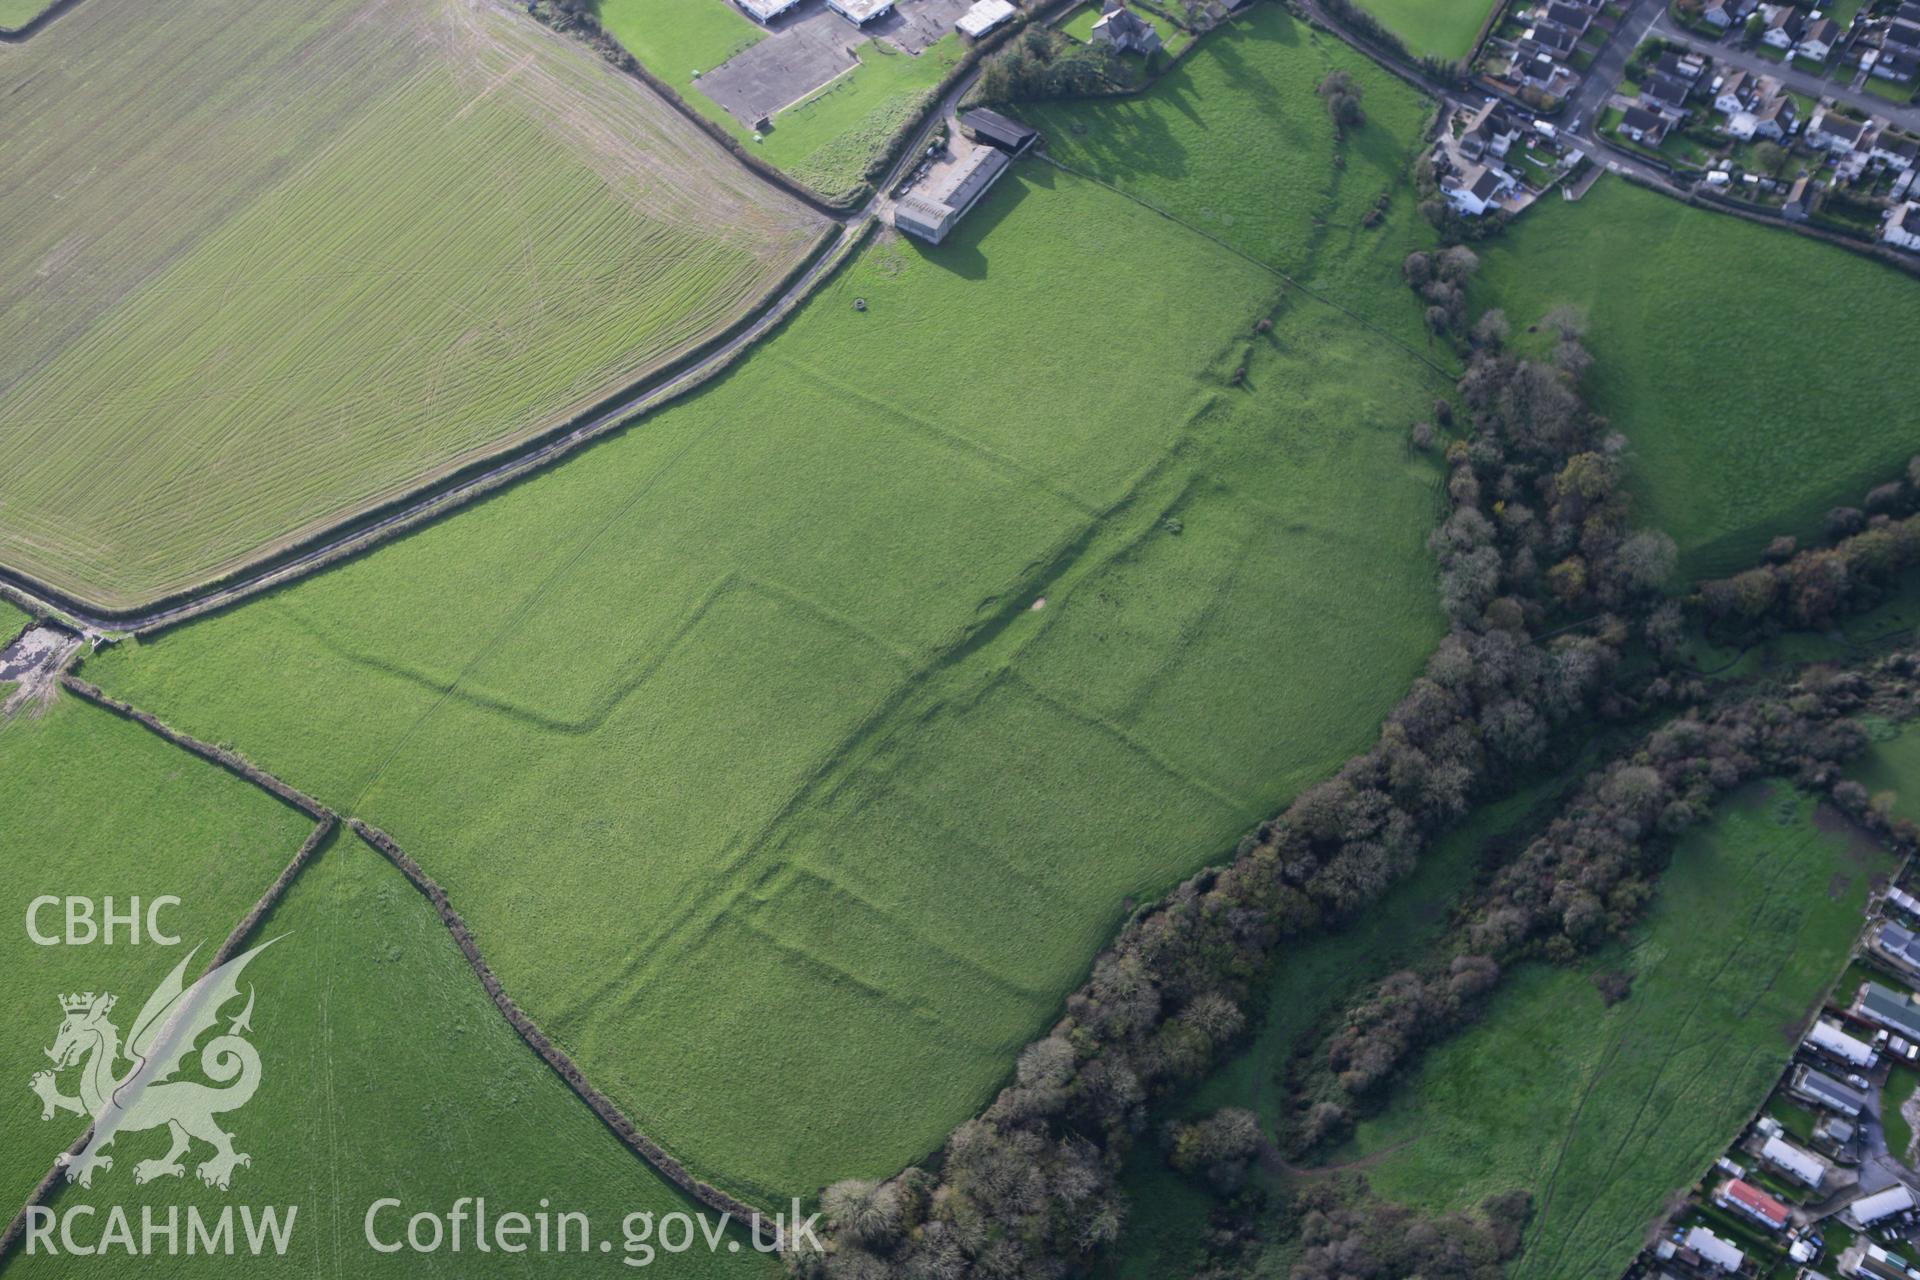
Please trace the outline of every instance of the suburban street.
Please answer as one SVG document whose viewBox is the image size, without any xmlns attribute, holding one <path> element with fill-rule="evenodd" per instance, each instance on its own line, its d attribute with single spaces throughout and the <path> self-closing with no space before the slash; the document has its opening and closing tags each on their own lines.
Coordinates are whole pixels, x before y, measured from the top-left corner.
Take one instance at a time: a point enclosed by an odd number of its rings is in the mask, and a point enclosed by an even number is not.
<svg viewBox="0 0 1920 1280">
<path fill-rule="evenodd" d="M 1656 17 L 1652 30 L 1654 35 L 1683 44 L 1700 53 L 1754 74 L 1776 77 L 1788 90 L 1813 98 L 1830 97 L 1867 114 L 1887 118 L 1909 131 L 1920 131 L 1920 108 L 1912 104 L 1899 104 L 1865 90 L 1820 77 L 1782 62 L 1777 62 L 1735 44 L 1710 42 L 1672 22 L 1663 5 L 1652 4 Z"/>
<path fill-rule="evenodd" d="M 1580 124 L 1574 133 L 1585 143 L 1592 143 L 1593 129 L 1621 78 L 1631 53 L 1665 16 L 1665 0 L 1633 0 L 1615 32 L 1585 73 L 1580 86 L 1568 101 L 1560 119 Z"/>
</svg>

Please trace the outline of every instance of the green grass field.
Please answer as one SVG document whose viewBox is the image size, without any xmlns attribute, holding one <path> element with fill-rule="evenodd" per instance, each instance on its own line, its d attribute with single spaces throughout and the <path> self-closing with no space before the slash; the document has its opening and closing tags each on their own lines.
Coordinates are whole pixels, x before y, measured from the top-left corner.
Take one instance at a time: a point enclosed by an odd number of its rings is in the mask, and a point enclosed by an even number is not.
<svg viewBox="0 0 1920 1280">
<path fill-rule="evenodd" d="M 1750 791 L 1722 808 L 1713 824 L 1683 840 L 1634 944 L 1571 969 L 1530 966 L 1510 974 L 1483 1023 L 1430 1052 L 1382 1115 L 1365 1123 L 1335 1161 L 1365 1159 L 1368 1182 L 1383 1196 L 1438 1208 L 1463 1207 L 1492 1192 L 1523 1186 L 1533 1191 L 1535 1212 L 1513 1280 L 1614 1277 L 1640 1247 L 1645 1228 L 1675 1191 L 1694 1182 L 1764 1099 L 1857 933 L 1870 878 L 1891 871 L 1891 858 L 1878 847 L 1814 818 L 1811 801 L 1781 803 Z M 1605 1009 L 1587 974 L 1610 966 L 1634 974 L 1632 995 Z"/>
<path fill-rule="evenodd" d="M 1472 53 L 1476 39 L 1494 6 L 1494 0 L 1364 0 L 1363 7 L 1399 38 L 1414 57 L 1434 57 L 1451 60 L 1463 59 Z"/>
<path fill-rule="evenodd" d="M 859 66 L 808 98 L 774 116 L 772 131 L 756 144 L 764 158 L 828 197 L 848 197 L 860 189 L 867 169 L 879 153 L 935 94 L 964 51 L 957 33 L 948 35 L 915 57 L 873 39 L 858 45 Z"/>
<path fill-rule="evenodd" d="M 1199 1116 L 1228 1106 L 1256 1111 L 1271 1137 L 1284 1093 L 1277 1076 L 1305 1036 L 1366 984 L 1419 960 L 1445 927 L 1452 904 L 1474 883 L 1487 842 L 1524 829 L 1537 807 L 1557 790 L 1549 783 L 1532 786 L 1506 801 L 1481 808 L 1426 855 L 1416 870 L 1345 930 L 1296 942 L 1279 960 L 1260 1022 L 1250 1041 L 1169 1110 L 1172 1115 Z M 1170 1168 L 1154 1143 L 1136 1147 L 1125 1172 L 1125 1187 L 1133 1207 L 1126 1232 L 1112 1253 L 1111 1274 L 1141 1280 L 1190 1273 L 1198 1268 L 1197 1251 L 1218 1200 Z M 1281 1255 L 1298 1243 L 1289 1237 L 1271 1242 Z M 1285 1274 L 1286 1266 L 1256 1274 Z"/>
<path fill-rule="evenodd" d="M 255 994 L 252 1040 L 261 1056 L 261 1085 L 247 1105 L 221 1118 L 253 1163 L 235 1171 L 230 1191 L 207 1188 L 192 1174 L 135 1185 L 131 1166 L 165 1151 L 165 1134 L 124 1131 L 114 1143 L 115 1168 L 97 1174 L 92 1190 L 64 1189 L 52 1203 L 57 1213 L 76 1203 L 123 1207 L 138 1233 L 142 1208 L 194 1207 L 211 1216 L 230 1204 L 299 1206 L 285 1256 L 159 1257 L 143 1261 L 147 1274 L 178 1277 L 364 1275 L 463 1277 L 610 1274 L 626 1256 L 623 1222 L 630 1213 L 670 1214 L 698 1209 L 621 1144 L 499 1016 L 428 903 L 384 859 L 343 833 L 309 866 L 256 936 L 280 938 L 245 971 Z M 576 1212 L 589 1216 L 592 1247 L 560 1254 L 475 1252 L 470 1221 L 463 1251 L 381 1253 L 366 1244 L 365 1217 L 378 1199 L 399 1199 L 375 1219 L 376 1239 L 389 1244 L 404 1238 L 407 1216 L 427 1209 L 443 1215 L 462 1196 L 485 1197 L 489 1215 Z M 656 1254 L 651 1261 L 675 1275 L 772 1277 L 780 1270 L 732 1232 L 737 1251 Z M 68 1256 L 14 1256 L 9 1275 L 70 1277 L 83 1265 Z M 158 983 L 166 956 L 149 956 L 147 981 Z M 82 1243 L 104 1229 L 99 1218 L 78 1224 Z"/>
<path fill-rule="evenodd" d="M 1682 546 L 1684 572 L 1703 578 L 1747 567 L 1774 534 L 1815 535 L 1828 508 L 1857 503 L 1869 487 L 1896 476 L 1913 452 L 1906 331 L 1920 321 L 1920 293 L 1903 274 L 1819 242 L 1692 208 L 1620 181 L 1602 180 L 1577 205 L 1548 200 L 1484 247 L 1476 305 L 1503 306 L 1518 333 L 1558 305 L 1573 304 L 1588 313 L 1593 400 L 1631 440 L 1641 519 L 1666 529 Z M 1774 347 L 1782 318 L 1820 344 L 1817 358 Z M 1723 282 L 1744 279 L 1738 305 L 1730 305 Z"/>
<path fill-rule="evenodd" d="M 1897 1158 L 1906 1159 L 1913 1145 L 1914 1132 L 1903 1111 L 1903 1104 L 1920 1091 L 1920 1074 L 1909 1068 L 1894 1068 L 1883 1094 L 1882 1116 L 1889 1151 Z"/>
<path fill-rule="evenodd" d="M 1897 797 L 1895 812 L 1912 820 L 1920 820 L 1920 727 L 1909 725 L 1904 727 L 1876 724 L 1874 741 L 1866 754 L 1849 766 L 1847 773 L 1874 793 L 1891 790 Z"/>
<path fill-rule="evenodd" d="M 1019 167 L 938 251 L 891 239 L 872 247 L 741 369 L 573 461 L 378 552 L 242 608 L 88 662 L 89 676 L 386 828 L 446 886 L 512 992 L 650 1132 L 706 1175 L 752 1194 L 804 1193 L 837 1176 L 891 1174 L 987 1100 L 1019 1044 L 1046 1026 L 1126 907 L 1228 849 L 1247 825 L 1364 744 L 1441 632 L 1423 540 L 1436 512 L 1435 470 L 1404 452 L 1405 424 L 1433 394 L 1431 374 L 1396 348 L 1198 236 L 1100 187 L 1032 162 Z M 1254 321 L 1279 304 L 1274 332 L 1254 338 Z"/>
<path fill-rule="evenodd" d="M 11 641 L 31 619 L 29 615 L 8 600 L 0 597 L 0 646 Z"/>
<path fill-rule="evenodd" d="M 21 28 L 51 5 L 52 0 L 0 0 L 0 30 Z"/>
<path fill-rule="evenodd" d="M 0 94 L 16 104 L 0 153 L 9 180 L 0 197 L 0 383 L 0 467 L 9 477 L 0 562 L 103 606 L 124 607 L 193 585 L 566 419 L 727 326 L 785 275 L 821 234 L 821 220 L 747 171 L 689 123 L 587 50 L 504 6 L 339 0 L 285 10 L 224 0 L 187 11 L 116 0 L 90 0 L 5 59 Z"/>
<path fill-rule="evenodd" d="M 605 30 L 655 74 L 674 86 L 691 106 L 755 149 L 763 158 L 829 199 L 851 200 L 861 193 L 870 164 L 934 94 L 964 52 L 959 36 L 951 33 L 916 56 L 877 40 L 863 40 L 855 51 L 860 63 L 823 88 L 776 114 L 770 131 L 756 141 L 750 128 L 700 91 L 700 78 L 769 34 L 727 0 L 600 0 L 599 15 Z"/>
<path fill-rule="evenodd" d="M 13 889 L 7 929 L 0 930 L 0 1009 L 12 1031 L 0 1045 L 0 1144 L 0 1194 L 8 1218 L 85 1124 L 68 1113 L 42 1122 L 40 1101 L 25 1086 L 30 1076 L 49 1065 L 42 1051 L 52 1045 L 63 1016 L 57 997 L 70 992 L 108 990 L 121 996 L 129 1018 L 180 956 L 165 946 L 130 944 L 121 925 L 114 944 L 38 946 L 28 935 L 23 918 L 31 899 L 44 895 L 115 899 L 115 911 L 125 914 L 131 897 L 179 896 L 181 905 L 163 909 L 157 923 L 181 939 L 180 952 L 199 944 L 210 955 L 279 873 L 312 830 L 312 821 L 250 785 L 112 714 L 63 693 L 42 715 L 26 711 L 0 723 L 0 862 Z M 43 908 L 38 921 L 42 935 L 64 936 L 63 907 Z"/>
<path fill-rule="evenodd" d="M 1417 211 L 1408 174 L 1414 148 L 1431 108 L 1429 101 L 1331 36 L 1317 35 L 1277 5 L 1262 5 L 1216 32 L 1147 94 L 1123 99 L 1027 104 L 1020 112 L 1046 134 L 1050 153 L 1067 167 L 1099 178 L 1321 292 L 1421 351 L 1429 348 L 1420 313 L 1399 274 L 1406 253 L 1429 244 L 1433 235 Z M 1315 87 L 1333 69 L 1347 70 L 1362 87 L 1369 124 L 1350 133 L 1336 166 L 1333 127 Z M 1382 192 L 1390 194 L 1388 215 L 1372 229 L 1363 224 Z M 1450 364 L 1450 351 L 1434 357 Z"/>
<path fill-rule="evenodd" d="M 766 37 L 768 31 L 727 0 L 599 0 L 597 14 L 604 29 L 652 72 L 684 92 L 697 86 L 696 73 L 709 72 Z"/>
</svg>

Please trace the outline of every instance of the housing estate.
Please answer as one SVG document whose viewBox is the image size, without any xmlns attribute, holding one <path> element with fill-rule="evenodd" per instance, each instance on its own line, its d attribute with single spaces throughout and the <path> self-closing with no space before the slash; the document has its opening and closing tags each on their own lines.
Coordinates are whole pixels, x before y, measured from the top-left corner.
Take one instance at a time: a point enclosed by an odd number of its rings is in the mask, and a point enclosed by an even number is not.
<svg viewBox="0 0 1920 1280">
<path fill-rule="evenodd" d="M 1812 1190 L 1817 1190 L 1825 1180 L 1827 1166 L 1818 1157 L 1794 1144 L 1782 1135 L 1777 1134 L 1768 1138 L 1762 1146 L 1761 1157 L 1764 1164 L 1783 1176 Z"/>
<path fill-rule="evenodd" d="M 1878 1053 L 1872 1045 L 1851 1035 L 1829 1018 L 1816 1019 L 1803 1041 L 1807 1047 L 1832 1059 L 1849 1071 L 1870 1069 L 1878 1059 Z"/>
<path fill-rule="evenodd" d="M 1882 228 L 1881 237 L 1888 244 L 1907 250 L 1920 250 L 1920 204 L 1908 199 L 1895 208 L 1888 217 Z"/>
<path fill-rule="evenodd" d="M 1785 1228 L 1790 1219 L 1790 1211 L 1785 1204 L 1744 1180 L 1738 1178 L 1726 1180 L 1714 1193 L 1714 1203 L 1772 1231 L 1779 1231 Z"/>
<path fill-rule="evenodd" d="M 1877 982 L 1867 981 L 1861 985 L 1852 1010 L 1856 1017 L 1910 1040 L 1920 1040 L 1920 1010 L 1906 993 L 1897 991 Z"/>
<path fill-rule="evenodd" d="M 1684 1238 L 1684 1246 L 1695 1254 L 1703 1262 L 1714 1269 L 1729 1274 L 1737 1273 L 1745 1265 L 1745 1256 L 1743 1251 L 1708 1228 L 1701 1226 L 1690 1229 Z"/>
<path fill-rule="evenodd" d="M 1789 1083 L 1789 1091 L 1802 1100 L 1852 1119 L 1861 1115 L 1867 1108 L 1868 1098 L 1863 1092 L 1811 1067 L 1802 1064 L 1795 1067 Z"/>
<path fill-rule="evenodd" d="M 1912 1210 L 1917 1203 L 1913 1192 L 1903 1184 L 1897 1183 L 1891 1187 L 1853 1201 L 1842 1213 L 1842 1217 L 1857 1228 L 1865 1229 L 1892 1217 Z"/>
</svg>

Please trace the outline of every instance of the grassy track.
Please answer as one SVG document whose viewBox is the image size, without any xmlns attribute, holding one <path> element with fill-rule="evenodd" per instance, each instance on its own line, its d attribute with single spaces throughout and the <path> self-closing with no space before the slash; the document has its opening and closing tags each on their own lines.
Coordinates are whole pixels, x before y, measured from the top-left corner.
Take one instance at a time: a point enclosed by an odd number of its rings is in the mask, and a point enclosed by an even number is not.
<svg viewBox="0 0 1920 1280">
<path fill-rule="evenodd" d="M 1464 58 L 1471 53 L 1476 37 L 1497 0 L 1364 0 L 1363 7 L 1398 37 L 1416 57 L 1430 56 L 1451 60 Z"/>
<path fill-rule="evenodd" d="M 1091 174 L 1317 289 L 1423 351 L 1428 338 L 1398 271 L 1407 252 L 1432 240 L 1417 212 L 1407 175 L 1414 145 L 1432 104 L 1332 36 L 1317 35 L 1277 5 L 1262 5 L 1209 36 L 1202 46 L 1149 92 L 1136 98 L 1032 104 L 1021 109 L 1047 136 L 1051 154 L 1070 167 Z M 1369 122 L 1337 147 L 1331 121 L 1314 87 L 1333 69 L 1347 70 L 1362 87 Z M 1362 225 L 1382 193 L 1389 193 L 1388 214 L 1377 227 Z"/>
<path fill-rule="evenodd" d="M 1813 534 L 1829 507 L 1857 503 L 1867 488 L 1895 476 L 1912 453 L 1908 333 L 1920 320 L 1920 292 L 1906 275 L 1819 242 L 1697 209 L 1617 181 L 1601 181 L 1578 205 L 1549 200 L 1485 247 L 1476 305 L 1504 306 L 1517 331 L 1561 303 L 1586 310 L 1595 368 L 1592 397 L 1631 439 L 1645 518 L 1679 540 L 1687 573 L 1705 577 L 1745 567 L 1775 533 Z M 1782 317 L 1820 341 L 1818 357 L 1775 349 Z M 1745 279 L 1737 304 L 1725 296 L 1721 281 Z"/>
<path fill-rule="evenodd" d="M 29 84 L 0 144 L 9 182 L 0 194 L 0 318 L 0 469 L 9 475 L 0 560 L 101 605 L 126 606 L 189 586 L 566 418 L 724 327 L 781 277 L 818 234 L 818 219 L 748 174 L 696 129 L 585 50 L 491 0 L 341 0 L 289 9 L 225 1 L 187 8 L 93 0 L 0 62 L 0 95 Z"/>
<path fill-rule="evenodd" d="M 297 587 L 89 664 L 89 675 L 384 826 L 446 886 L 507 983 L 601 1086 L 700 1172 L 749 1193 L 805 1192 L 838 1175 L 887 1173 L 927 1150 L 989 1095 L 1018 1044 L 1044 1026 L 1125 908 L 1226 848 L 1248 823 L 1363 744 L 1440 632 L 1423 541 L 1434 511 L 1434 470 L 1404 454 L 1405 422 L 1433 392 L 1425 367 L 1330 309 L 1293 296 L 1269 336 L 1251 337 L 1279 283 L 1228 252 L 1098 185 L 1023 164 L 939 251 L 889 239 L 874 246 L 748 363 L 692 399 L 479 507 Z"/>
<path fill-rule="evenodd" d="M 92 1191 L 61 1193 L 54 1210 L 79 1202 L 123 1206 L 138 1230 L 143 1207 L 193 1206 L 211 1216 L 228 1204 L 299 1206 L 291 1247 L 283 1257 L 165 1257 L 146 1260 L 146 1273 L 168 1277 L 366 1275 L 453 1277 L 605 1274 L 623 1269 L 596 1248 L 606 1238 L 622 1258 L 622 1220 L 630 1213 L 663 1214 L 697 1209 L 618 1142 L 498 1015 L 428 903 L 387 862 L 348 834 L 321 852 L 263 926 L 262 936 L 283 936 L 246 970 L 256 993 L 252 1040 L 261 1054 L 261 1086 L 249 1104 L 221 1119 L 252 1159 L 225 1193 L 201 1185 L 193 1174 L 135 1186 L 131 1166 L 165 1150 L 164 1134 L 127 1132 L 116 1141 L 116 1167 L 98 1175 Z M 587 1255 L 477 1254 L 469 1222 L 463 1252 L 379 1254 L 364 1242 L 368 1207 L 385 1196 L 403 1201 L 375 1220 L 383 1243 L 403 1239 L 408 1215 L 427 1209 L 442 1215 L 461 1196 L 485 1196 L 489 1214 L 577 1211 L 589 1215 L 596 1247 Z M 677 1276 L 772 1276 L 780 1271 L 734 1236 L 739 1253 L 695 1251 L 653 1259 Z M 78 1267 L 69 1258 L 18 1256 L 9 1275 L 73 1275 Z M 149 952 L 141 978 L 157 984 L 171 957 Z M 148 988 L 130 981 L 125 1003 L 136 1007 Z"/>
<path fill-rule="evenodd" d="M 121 995 L 127 1020 L 180 956 L 166 947 L 128 944 L 123 929 L 112 946 L 38 946 L 23 926 L 27 904 L 38 895 L 112 897 L 123 914 L 131 897 L 178 896 L 183 902 L 158 917 L 163 928 L 210 955 L 289 860 L 312 829 L 311 820 L 218 768 L 198 760 L 145 730 L 70 696 L 61 696 L 41 717 L 27 712 L 0 724 L 0 865 L 11 888 L 8 927 L 0 931 L 0 1009 L 12 1031 L 0 1044 L 0 1130 L 0 1213 L 9 1218 L 53 1161 L 85 1126 L 67 1113 L 43 1123 L 40 1102 L 25 1086 L 29 1076 L 49 1065 L 42 1051 L 52 1045 L 63 1015 L 56 998 L 65 992 L 109 990 Z M 62 909 L 44 909 L 39 921 L 43 933 L 64 934 Z"/>
<path fill-rule="evenodd" d="M 1431 1052 L 1382 1116 L 1364 1123 L 1342 1159 L 1402 1146 L 1366 1171 L 1373 1188 L 1389 1197 L 1437 1207 L 1461 1207 L 1495 1191 L 1526 1186 L 1535 1195 L 1535 1213 L 1514 1280 L 1594 1280 L 1619 1274 L 1668 1195 L 1697 1177 L 1766 1094 L 1858 928 L 1870 877 L 1891 870 L 1890 857 L 1867 841 L 1816 824 L 1811 803 L 1780 786 L 1766 797 L 1750 792 L 1678 848 L 1652 912 L 1632 945 L 1574 970 L 1533 966 L 1512 974 L 1482 1024 Z M 1604 1010 L 1587 970 L 1620 966 L 1635 975 L 1630 999 Z"/>
</svg>

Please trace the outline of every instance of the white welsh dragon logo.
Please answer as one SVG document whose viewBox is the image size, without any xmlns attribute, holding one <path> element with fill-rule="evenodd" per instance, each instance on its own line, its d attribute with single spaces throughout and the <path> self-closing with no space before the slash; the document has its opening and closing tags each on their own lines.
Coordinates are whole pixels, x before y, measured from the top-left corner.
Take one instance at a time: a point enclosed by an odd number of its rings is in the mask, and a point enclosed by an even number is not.
<svg viewBox="0 0 1920 1280">
<path fill-rule="evenodd" d="M 162 1158 L 141 1160 L 133 1169 L 136 1183 L 185 1173 L 180 1160 L 196 1139 L 212 1146 L 215 1154 L 196 1168 L 202 1182 L 226 1190 L 236 1166 L 251 1165 L 251 1156 L 234 1150 L 233 1137 L 216 1123 L 216 1115 L 238 1109 L 252 1098 L 261 1079 L 260 1056 L 242 1034 L 249 1031 L 255 995 L 250 986 L 245 1009 L 199 1051 L 201 1074 L 224 1089 L 184 1080 L 169 1082 L 201 1036 L 217 1022 L 220 1008 L 238 995 L 239 973 L 273 939 L 219 966 L 183 990 L 183 976 L 192 958 L 191 952 L 147 1000 L 122 1046 L 119 1029 L 109 1018 L 117 1000 L 114 995 L 87 993 L 60 997 L 65 1017 L 48 1055 L 55 1066 L 32 1076 L 30 1086 L 43 1102 L 43 1121 L 62 1111 L 92 1116 L 94 1129 L 81 1153 L 60 1155 L 68 1180 L 89 1187 L 95 1170 L 111 1170 L 113 1159 L 101 1151 L 120 1133 L 167 1127 L 172 1145 Z M 79 1067 L 78 1096 L 61 1094 L 55 1075 L 72 1067 Z M 116 1068 L 123 1054 L 131 1065 L 122 1076 Z"/>
</svg>

